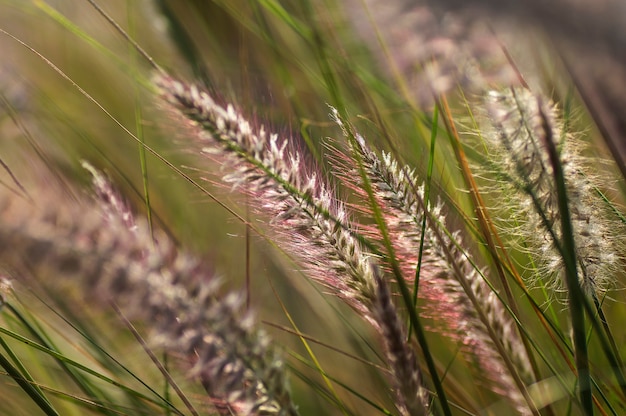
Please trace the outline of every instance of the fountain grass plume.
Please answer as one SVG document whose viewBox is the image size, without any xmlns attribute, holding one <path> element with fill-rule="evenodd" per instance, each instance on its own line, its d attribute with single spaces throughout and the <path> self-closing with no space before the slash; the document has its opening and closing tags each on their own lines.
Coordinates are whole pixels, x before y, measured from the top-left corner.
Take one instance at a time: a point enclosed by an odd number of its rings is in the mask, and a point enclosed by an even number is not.
<svg viewBox="0 0 626 416">
<path fill-rule="evenodd" d="M 242 296 L 234 293 L 221 296 L 219 292 L 220 283 L 197 258 L 177 250 L 162 233 L 154 241 L 144 220 L 137 220 L 131 228 L 120 215 L 110 215 L 109 207 L 95 204 L 70 204 L 44 192 L 39 192 L 35 205 L 3 189 L 0 193 L 0 261 L 5 268 L 19 276 L 33 275 L 46 284 L 60 279 L 77 281 L 89 298 L 104 306 L 111 302 L 120 306 L 127 316 L 147 322 L 153 333 L 153 342 L 167 351 L 181 354 L 191 363 L 190 376 L 200 380 L 211 400 L 228 404 L 228 414 L 255 415 L 296 415 L 297 411 L 290 398 L 286 384 L 283 361 L 265 333 L 254 328 L 252 315 L 242 312 Z M 100 174 L 94 170 L 97 179 Z"/>
<path fill-rule="evenodd" d="M 173 79 L 159 77 L 156 82 L 164 99 L 201 128 L 194 131 L 195 135 L 187 143 L 198 147 L 204 153 L 221 157 L 226 171 L 223 180 L 237 187 L 245 183 L 246 191 L 254 194 L 257 208 L 271 218 L 271 229 L 278 233 L 288 252 L 301 259 L 308 266 L 310 275 L 332 291 L 365 316 L 370 316 L 369 310 L 375 295 L 372 260 L 375 256 L 363 249 L 350 230 L 348 212 L 319 174 L 308 172 L 300 154 L 288 148 L 288 140 L 280 140 L 276 134 L 267 134 L 263 126 L 257 131 L 230 105 L 223 107 L 218 104 L 206 93 L 196 87 Z"/>
<path fill-rule="evenodd" d="M 617 414 L 626 404 L 621 321 L 624 312 L 624 185 L 610 174 L 625 170 L 626 59 L 617 52 L 626 44 L 618 0 L 495 1 L 491 0 L 199 1 L 87 2 L 0 0 L 0 39 L 6 60 L 0 66 L 0 129 L 4 137 L 0 161 L 0 249 L 0 413 L 181 414 L 506 415 Z M 254 324 L 252 303 L 272 329 L 273 341 Z M 96 165 L 124 178 L 125 197 Z M 547 85 L 563 113 L 533 88 Z M 326 101 L 339 110 L 333 114 L 346 136 L 328 118 Z M 201 257 L 188 252 L 180 244 L 209 248 Z M 90 194 L 71 185 L 92 180 Z M 246 293 L 228 291 L 243 277 Z M 77 156 L 94 162 L 81 172 Z M 136 201 L 147 216 L 134 212 L 128 201 Z M 340 139 L 324 148 L 327 136 Z M 291 393 L 286 377 L 296 377 Z M 583 115 L 570 120 L 570 109 Z"/>
<path fill-rule="evenodd" d="M 336 199 L 331 189 L 318 174 L 308 172 L 299 153 L 292 151 L 287 140 L 281 141 L 277 135 L 268 135 L 262 126 L 257 132 L 230 104 L 225 108 L 216 103 L 212 97 L 195 86 L 169 78 L 158 77 L 156 83 L 165 99 L 201 129 L 197 129 L 192 139 L 206 154 L 221 157 L 228 172 L 222 179 L 240 189 L 245 182 L 246 192 L 252 193 L 258 209 L 271 218 L 271 229 L 277 231 L 283 248 L 307 266 L 308 274 L 350 305 L 375 327 L 381 335 L 387 351 L 389 365 L 395 378 L 394 382 L 398 387 L 398 407 L 404 414 L 415 415 L 427 414 L 428 404 L 426 391 L 422 385 L 420 372 L 411 346 L 404 335 L 406 333 L 388 294 L 387 283 L 381 278 L 376 255 L 365 249 L 354 233 L 354 226 L 342 201 Z"/>
<path fill-rule="evenodd" d="M 433 205 L 424 201 L 424 187 L 409 166 L 402 166 L 387 152 L 380 157 L 368 147 L 363 137 L 357 135 L 355 149 L 371 182 L 378 205 L 382 207 L 393 244 L 402 264 L 411 266 L 404 268 L 406 280 L 414 280 L 420 251 L 422 251 L 422 259 L 419 270 L 419 288 L 418 297 L 424 301 L 423 313 L 446 326 L 448 330 L 438 326 L 437 330 L 457 340 L 463 347 L 466 359 L 477 364 L 480 372 L 490 382 L 492 390 L 506 397 L 521 414 L 532 414 L 525 398 L 525 385 L 534 379 L 525 349 L 513 320 L 497 295 L 481 273 L 462 250 L 462 240 L 458 232 L 450 234 L 446 229 L 445 221 L 440 204 Z M 358 174 L 350 162 L 339 175 L 359 194 L 364 197 Z M 425 215 L 427 220 L 422 242 L 422 222 Z M 333 117 L 343 128 L 343 123 L 333 110 Z"/>
<path fill-rule="evenodd" d="M 403 415 L 431 415 L 429 403 L 430 395 L 424 386 L 421 377 L 421 373 L 414 350 L 407 342 L 407 337 L 404 326 L 392 301 L 392 296 L 388 286 L 384 281 L 378 268 L 376 268 L 374 276 L 376 280 L 377 294 L 374 306 L 374 314 L 380 326 L 387 353 L 388 361 L 393 372 L 399 409 Z"/>
<path fill-rule="evenodd" d="M 97 199 L 100 203 L 100 208 L 110 220 L 118 219 L 130 230 L 134 230 L 136 227 L 134 215 L 129 204 L 113 185 L 111 180 L 102 172 L 98 170 L 88 162 L 83 160 L 80 165 L 92 175 L 92 187 Z"/>
<path fill-rule="evenodd" d="M 453 13 L 442 13 L 420 1 L 409 3 L 400 1 L 363 0 L 357 5 L 347 2 L 350 9 L 349 18 L 357 31 L 377 56 L 378 60 L 405 92 L 425 108 L 433 105 L 433 97 L 451 92 L 460 87 L 467 91 L 482 91 L 488 85 L 495 83 L 502 85 L 519 85 L 518 76 L 508 63 L 499 39 L 485 22 L 479 19 L 469 20 Z"/>
<path fill-rule="evenodd" d="M 502 192 L 506 194 L 511 206 L 500 215 L 511 216 L 518 224 L 519 237 L 525 244 L 525 248 L 536 260 L 538 264 L 535 283 L 538 279 L 554 291 L 563 290 L 564 257 L 558 248 L 561 243 L 560 217 L 556 187 L 553 180 L 552 167 L 542 141 L 544 135 L 543 128 L 550 128 L 553 139 L 557 140 L 566 183 L 578 265 L 579 283 L 585 293 L 602 298 L 614 281 L 614 275 L 619 271 L 623 258 L 623 248 L 619 241 L 624 227 L 617 218 L 609 219 L 612 215 L 609 204 L 600 193 L 600 185 L 580 155 L 576 139 L 568 132 L 563 131 L 563 122 L 556 108 L 546 99 L 526 89 L 511 89 L 502 91 L 493 91 L 485 97 L 489 124 L 481 134 L 489 148 L 491 165 L 508 177 L 509 181 L 499 181 Z"/>
</svg>

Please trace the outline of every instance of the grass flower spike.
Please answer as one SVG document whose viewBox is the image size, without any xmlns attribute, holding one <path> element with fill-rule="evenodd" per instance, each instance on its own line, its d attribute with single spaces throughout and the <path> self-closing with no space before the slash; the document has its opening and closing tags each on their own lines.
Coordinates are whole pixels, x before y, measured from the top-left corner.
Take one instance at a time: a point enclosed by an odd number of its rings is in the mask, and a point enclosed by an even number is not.
<svg viewBox="0 0 626 416">
<path fill-rule="evenodd" d="M 378 269 L 375 269 L 375 274 L 377 294 L 373 307 L 374 321 L 380 324 L 380 331 L 385 344 L 390 368 L 393 373 L 396 386 L 399 409 L 403 415 L 430 415 L 429 405 L 430 395 L 424 386 L 421 377 L 421 372 L 417 363 L 417 359 L 414 351 L 406 341 L 407 337 L 404 326 L 399 317 L 398 312 L 392 301 L 392 297 L 387 284 L 383 281 Z"/>
<path fill-rule="evenodd" d="M 264 333 L 253 328 L 251 317 L 241 313 L 241 297 L 237 295 L 218 296 L 219 282 L 198 260 L 174 248 L 163 234 L 154 242 L 144 221 L 138 221 L 131 230 L 122 217 L 111 215 L 96 205 L 76 205 L 64 204 L 53 196 L 38 199 L 38 207 L 4 190 L 0 194 L 0 260 L 4 266 L 22 273 L 33 273 L 44 281 L 46 277 L 77 278 L 90 297 L 103 305 L 113 302 L 131 317 L 150 323 L 154 342 L 168 351 L 182 354 L 193 363 L 190 374 L 199 379 L 213 400 L 227 404 L 230 414 L 253 415 L 297 415 L 295 407 L 290 400 L 284 376 L 284 364 Z M 97 179 L 103 177 L 94 170 Z"/>
<path fill-rule="evenodd" d="M 428 407 L 424 388 L 420 384 L 419 369 L 406 340 L 402 338 L 403 331 L 397 318 L 391 319 L 393 307 L 379 274 L 375 256 L 363 248 L 353 233 L 346 209 L 335 197 L 327 185 L 315 173 L 308 173 L 300 155 L 289 150 L 287 141 L 279 142 L 278 135 L 268 135 L 262 127 L 258 132 L 253 131 L 249 123 L 230 106 L 222 108 L 206 93 L 193 86 L 168 78 L 159 78 L 156 82 L 165 98 L 191 120 L 200 125 L 203 130 L 197 132 L 199 142 L 204 152 L 222 156 L 230 172 L 223 179 L 238 186 L 245 182 L 247 191 L 253 193 L 260 209 L 272 217 L 271 227 L 278 232 L 286 250 L 306 265 L 311 276 L 349 304 L 378 329 L 387 345 L 390 365 L 400 387 L 401 405 L 409 415 L 422 414 Z"/>
<path fill-rule="evenodd" d="M 356 151 L 371 182 L 377 202 L 382 207 L 396 251 L 404 264 L 410 266 L 404 277 L 409 280 L 414 279 L 420 250 L 422 250 L 422 259 L 419 276 L 419 298 L 425 301 L 422 313 L 444 325 L 436 327 L 441 332 L 445 326 L 451 331 L 447 334 L 464 346 L 467 359 L 471 361 L 476 360 L 481 373 L 493 384 L 492 389 L 512 401 L 520 414 L 530 414 L 529 407 L 520 391 L 524 392 L 525 384 L 533 379 L 526 352 L 514 322 L 482 275 L 461 250 L 462 240 L 458 233 L 449 234 L 445 227 L 445 221 L 440 205 L 430 206 L 424 199 L 424 189 L 414 172 L 408 166 L 402 166 L 388 153 L 383 153 L 382 159 L 368 147 L 364 139 L 357 135 Z M 362 194 L 358 173 L 348 167 L 341 175 L 358 192 Z M 422 244 L 422 224 L 425 216 L 427 221 Z M 334 110 L 334 118 L 343 126 Z"/>
<path fill-rule="evenodd" d="M 547 285 L 560 290 L 563 286 L 563 257 L 557 247 L 561 243 L 560 226 L 560 215 L 557 204 L 557 195 L 552 174 L 552 167 L 543 143 L 547 127 L 551 138 L 559 141 L 560 154 L 565 176 L 574 235 L 580 285 L 586 293 L 602 297 L 612 282 L 614 274 L 619 270 L 622 258 L 619 240 L 619 221 L 611 222 L 608 218 L 612 215 L 607 202 L 601 196 L 593 174 L 589 173 L 584 160 L 578 155 L 574 140 L 569 133 L 563 131 L 563 125 L 556 110 L 547 100 L 524 89 L 512 89 L 501 92 L 493 92 L 488 95 L 486 104 L 493 132 L 483 136 L 488 142 L 491 153 L 490 159 L 498 171 L 509 179 L 500 181 L 501 185 L 516 188 L 504 191 L 510 196 L 513 205 L 508 214 L 519 224 L 527 250 L 538 257 L 540 266 L 538 276 L 553 277 Z"/>
<path fill-rule="evenodd" d="M 191 85 L 169 78 L 159 78 L 156 82 L 166 100 L 203 129 L 196 131 L 195 143 L 205 153 L 222 157 L 228 173 L 223 177 L 224 181 L 238 187 L 245 183 L 249 192 L 254 193 L 260 209 L 271 216 L 274 227 L 285 240 L 288 251 L 299 257 L 305 255 L 304 260 L 315 278 L 345 300 L 356 309 L 367 315 L 375 292 L 371 254 L 364 252 L 347 227 L 348 213 L 316 173 L 305 174 L 307 169 L 300 155 L 287 150 L 288 141 L 279 139 L 275 134 L 270 135 L 262 128 L 255 132 L 249 123 L 229 105 L 225 108 L 219 105 L 206 93 Z"/>
</svg>

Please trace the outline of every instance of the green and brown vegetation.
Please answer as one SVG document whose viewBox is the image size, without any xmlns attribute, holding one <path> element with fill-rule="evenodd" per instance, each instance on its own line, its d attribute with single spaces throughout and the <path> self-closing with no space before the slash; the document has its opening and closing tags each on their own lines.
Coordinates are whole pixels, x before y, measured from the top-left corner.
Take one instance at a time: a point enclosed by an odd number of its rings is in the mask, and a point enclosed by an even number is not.
<svg viewBox="0 0 626 416">
<path fill-rule="evenodd" d="M 2 167 L 0 199 L 0 415 L 207 415 L 621 415 L 626 407 L 623 343 L 625 243 L 624 190 L 626 128 L 622 129 L 623 41 L 618 2 L 537 2 L 443 1 L 213 0 L 70 1 L 4 0 L 0 2 L 0 159 Z"/>
</svg>

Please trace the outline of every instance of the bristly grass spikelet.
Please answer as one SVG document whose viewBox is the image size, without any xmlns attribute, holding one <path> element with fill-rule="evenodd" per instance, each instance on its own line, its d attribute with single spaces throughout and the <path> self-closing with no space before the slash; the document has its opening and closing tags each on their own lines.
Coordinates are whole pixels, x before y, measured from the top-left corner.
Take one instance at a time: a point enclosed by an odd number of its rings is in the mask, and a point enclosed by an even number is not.
<svg viewBox="0 0 626 416">
<path fill-rule="evenodd" d="M 423 385 L 421 373 L 415 352 L 407 341 L 405 330 L 397 310 L 392 301 L 391 293 L 388 286 L 384 281 L 378 268 L 374 268 L 377 293 L 373 308 L 375 319 L 379 324 L 383 340 L 385 344 L 389 363 L 394 376 L 397 397 L 399 403 L 398 407 L 402 414 L 411 415 L 430 415 L 429 406 L 430 394 Z"/>
<path fill-rule="evenodd" d="M 543 114 L 554 140 L 560 140 L 557 144 L 565 176 L 573 227 L 580 284 L 584 292 L 602 298 L 608 288 L 612 286 L 623 259 L 622 245 L 619 241 L 621 225 L 600 193 L 601 185 L 595 180 L 597 174 L 591 173 L 588 165 L 579 154 L 581 146 L 571 133 L 563 131 L 563 125 L 558 112 L 548 100 L 526 89 L 512 89 L 498 92 L 493 91 L 485 98 L 491 130 L 487 129 L 481 134 L 489 146 L 489 161 L 507 180 L 498 181 L 511 204 L 502 215 L 511 217 L 519 226 L 518 230 L 527 250 L 539 264 L 535 279 L 549 279 L 542 283 L 557 290 L 563 289 L 563 257 L 557 248 L 561 243 L 560 216 L 550 162 L 542 140 L 544 134 L 539 111 Z"/>
<path fill-rule="evenodd" d="M 165 100 L 202 128 L 193 137 L 204 152 L 214 157 L 221 156 L 228 172 L 222 179 L 238 188 L 253 193 L 258 209 L 271 218 L 271 228 L 279 233 L 279 241 L 283 242 L 284 249 L 306 265 L 310 276 L 328 288 L 354 308 L 379 331 L 387 348 L 389 364 L 398 386 L 399 407 L 406 414 L 415 415 L 424 414 L 428 406 L 426 391 L 422 385 L 420 373 L 410 346 L 402 336 L 405 332 L 399 319 L 391 319 L 393 307 L 383 280 L 378 275 L 377 255 L 367 250 L 356 236 L 347 211 L 342 202 L 336 199 L 328 185 L 316 174 L 304 165 L 302 156 L 289 147 L 290 143 L 274 134 L 267 134 L 262 126 L 257 132 L 230 104 L 225 108 L 219 105 L 206 93 L 196 87 L 170 78 L 158 77 L 156 81 Z M 409 368 L 400 367 L 408 364 Z"/>
<path fill-rule="evenodd" d="M 168 351 L 182 354 L 191 364 L 188 373 L 200 381 L 212 400 L 227 404 L 228 414 L 296 415 L 297 411 L 289 396 L 284 375 L 284 363 L 264 332 L 254 329 L 252 316 L 242 312 L 242 297 L 234 293 L 221 296 L 218 292 L 220 284 L 206 266 L 192 256 L 178 250 L 161 234 L 154 242 L 144 221 L 138 221 L 130 229 L 124 215 L 110 215 L 109 206 L 101 207 L 89 203 L 72 205 L 40 190 L 36 206 L 2 189 L 0 196 L 0 259 L 3 265 L 24 275 L 31 274 L 43 281 L 48 277 L 78 280 L 90 298 L 105 306 L 110 302 L 120 306 L 128 316 L 148 322 L 153 333 L 153 342 Z M 101 174 L 93 169 L 98 186 L 103 185 Z"/>
<path fill-rule="evenodd" d="M 285 249 L 306 263 L 312 276 L 367 317 L 375 294 L 371 253 L 365 252 L 350 232 L 348 212 L 319 175 L 313 172 L 306 166 L 302 156 L 288 148 L 289 140 L 281 140 L 276 134 L 268 134 L 262 126 L 258 131 L 230 105 L 223 107 L 216 103 L 213 98 L 196 86 L 169 78 L 158 77 L 155 81 L 164 99 L 199 127 L 187 143 L 214 157 L 221 157 L 226 173 L 222 179 L 240 190 L 247 183 L 246 191 L 253 194 L 260 210 L 270 216 L 272 226 L 285 241 Z"/>
<path fill-rule="evenodd" d="M 435 330 L 442 331 L 463 345 L 468 362 L 476 361 L 480 372 L 492 384 L 492 389 L 512 401 L 520 414 L 531 414 L 529 407 L 520 391 L 525 392 L 525 385 L 534 379 L 527 355 L 515 324 L 499 298 L 481 273 L 462 250 L 462 240 L 459 233 L 450 233 L 446 228 L 441 204 L 431 204 L 424 200 L 424 187 L 410 167 L 400 165 L 390 153 L 384 153 L 381 158 L 369 148 L 363 137 L 357 134 L 356 151 L 372 184 L 378 204 L 382 207 L 392 240 L 405 271 L 407 281 L 415 278 L 418 255 L 422 249 L 422 260 L 419 271 L 418 297 L 423 300 L 422 313 L 442 324 Z M 344 170 L 337 173 L 361 196 L 365 198 L 352 162 L 343 160 Z M 426 215 L 427 225 L 422 241 L 422 221 Z M 333 117 L 343 128 L 343 123 L 333 108 Z"/>
<path fill-rule="evenodd" d="M 127 201 L 115 188 L 108 177 L 102 172 L 98 170 L 86 161 L 81 161 L 81 166 L 89 172 L 92 176 L 92 186 L 97 198 L 100 203 L 100 207 L 109 219 L 113 221 L 116 219 L 120 220 L 122 224 L 126 225 L 129 230 L 133 230 L 136 226 L 133 212 Z"/>
</svg>

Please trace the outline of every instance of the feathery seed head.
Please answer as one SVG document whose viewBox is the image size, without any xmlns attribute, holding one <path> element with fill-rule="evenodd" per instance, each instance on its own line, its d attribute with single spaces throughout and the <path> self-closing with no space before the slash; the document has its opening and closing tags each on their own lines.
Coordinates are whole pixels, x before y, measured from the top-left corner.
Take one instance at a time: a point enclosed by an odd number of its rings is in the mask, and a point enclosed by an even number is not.
<svg viewBox="0 0 626 416">
<path fill-rule="evenodd" d="M 396 386 L 400 410 L 403 415 L 429 415 L 429 394 L 422 381 L 421 372 L 414 351 L 408 342 L 404 328 L 392 299 L 387 283 L 383 279 L 378 268 L 374 267 L 374 274 L 376 285 L 376 296 L 373 307 L 373 314 L 381 333 Z"/>
<path fill-rule="evenodd" d="M 256 331 L 252 326 L 250 317 L 241 313 L 239 296 L 218 297 L 218 282 L 198 260 L 183 252 L 176 251 L 162 234 L 154 244 L 145 221 L 137 221 L 136 228 L 131 230 L 120 216 L 102 215 L 101 206 L 87 204 L 83 207 L 65 204 L 52 196 L 49 200 L 40 199 L 41 209 L 3 190 L 0 194 L 0 262 L 10 269 L 31 271 L 41 278 L 51 274 L 56 277 L 77 278 L 93 299 L 105 304 L 112 301 L 124 308 L 126 315 L 150 322 L 155 342 L 166 350 L 197 358 L 191 375 L 199 378 L 212 398 L 235 403 L 245 415 L 262 414 L 293 415 L 297 413 L 286 392 L 282 361 L 263 332 Z"/>
<path fill-rule="evenodd" d="M 288 141 L 275 134 L 268 134 L 263 127 L 256 130 L 230 105 L 225 109 L 219 105 L 207 94 L 196 87 L 170 78 L 160 77 L 155 82 L 160 89 L 165 100 L 200 127 L 198 135 L 202 148 L 214 155 L 221 156 L 228 173 L 223 176 L 224 181 L 237 186 L 245 183 L 247 192 L 253 192 L 258 209 L 271 216 L 271 224 L 284 243 L 284 248 L 304 262 L 314 278 L 332 290 L 365 316 L 369 316 L 371 301 L 374 297 L 373 273 L 370 266 L 371 254 L 365 252 L 352 234 L 348 212 L 321 177 L 305 167 L 301 154 L 292 150 Z"/>
<path fill-rule="evenodd" d="M 419 104 L 427 106 L 433 105 L 433 97 L 450 92 L 460 85 L 464 90 L 483 91 L 487 85 L 495 83 L 502 85 L 519 85 L 519 80 L 516 73 L 508 62 L 499 41 L 485 22 L 473 15 L 469 18 L 461 13 L 447 11 L 443 13 L 423 2 L 415 2 L 368 0 L 363 3 L 365 10 L 355 6 L 349 15 L 356 29 L 374 53 L 381 57 L 380 62 L 391 64 L 389 68 L 381 68 L 392 74 L 395 79 L 399 74 L 408 91 L 413 92 Z"/>
<path fill-rule="evenodd" d="M 83 160 L 80 165 L 92 175 L 92 182 L 93 188 L 98 199 L 101 203 L 101 207 L 104 213 L 111 218 L 117 217 L 130 229 L 134 229 L 135 225 L 134 216 L 130 207 L 127 202 L 119 192 L 115 188 L 107 177 L 88 162 Z"/>
<path fill-rule="evenodd" d="M 401 261 L 407 280 L 415 275 L 420 249 L 422 253 L 418 296 L 427 302 L 422 313 L 446 324 L 450 331 L 447 335 L 459 340 L 469 357 L 477 360 L 478 365 L 491 382 L 494 391 L 507 397 L 522 414 L 529 414 L 529 407 L 512 372 L 529 382 L 533 379 L 525 350 L 513 321 L 482 275 L 461 250 L 462 240 L 458 233 L 448 234 L 440 204 L 433 206 L 424 201 L 424 189 L 413 170 L 399 164 L 391 154 L 383 153 L 381 158 L 367 146 L 364 140 L 357 140 L 357 151 L 379 204 L 383 211 L 394 249 Z M 355 166 L 348 161 L 344 171 L 339 173 L 353 189 L 363 197 L 367 197 L 363 192 Z M 508 368 L 506 359 L 513 363 L 514 369 Z M 424 220 L 427 227 L 422 228 Z"/>
<path fill-rule="evenodd" d="M 553 178 L 553 169 L 544 146 L 548 127 L 550 137 L 559 140 L 560 157 L 564 172 L 579 269 L 579 282 L 585 292 L 602 295 L 613 280 L 612 276 L 619 268 L 621 256 L 617 235 L 619 226 L 609 226 L 607 204 L 596 191 L 601 187 L 593 180 L 597 173 L 591 174 L 583 159 L 578 153 L 572 136 L 563 130 L 563 124 L 555 107 L 546 100 L 526 89 L 512 89 L 501 92 L 492 92 L 487 96 L 486 105 L 492 133 L 484 135 L 492 153 L 489 162 L 510 179 L 499 183 L 513 205 L 505 215 L 514 215 L 514 220 L 521 225 L 518 229 L 530 255 L 537 256 L 540 267 L 538 274 L 550 279 L 547 283 L 557 289 L 562 288 L 563 256 L 557 248 L 561 240 L 560 213 L 558 209 L 558 197 Z"/>
</svg>

